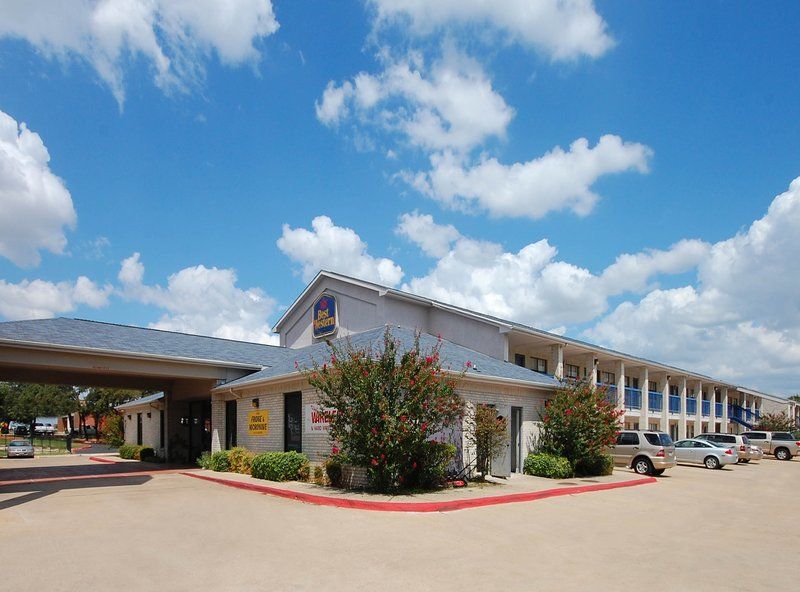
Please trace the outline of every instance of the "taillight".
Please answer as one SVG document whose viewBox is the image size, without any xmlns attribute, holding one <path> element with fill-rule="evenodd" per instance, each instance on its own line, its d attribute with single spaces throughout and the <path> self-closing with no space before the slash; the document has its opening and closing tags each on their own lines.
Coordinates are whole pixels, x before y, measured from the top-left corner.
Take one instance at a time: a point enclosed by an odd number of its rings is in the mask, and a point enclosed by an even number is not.
<svg viewBox="0 0 800 592">
<path fill-rule="evenodd" d="M 729 455 L 733 455 L 733 451 L 731 449 L 727 449 L 725 452 L 725 454 Z"/>
<path fill-rule="evenodd" d="M 746 447 L 743 445 L 742 444 L 739 448 L 739 450 L 743 452 L 746 451 Z"/>
<path fill-rule="evenodd" d="M 665 451 L 662 447 L 656 454 L 655 456 L 658 457 L 665 457 Z"/>
</svg>

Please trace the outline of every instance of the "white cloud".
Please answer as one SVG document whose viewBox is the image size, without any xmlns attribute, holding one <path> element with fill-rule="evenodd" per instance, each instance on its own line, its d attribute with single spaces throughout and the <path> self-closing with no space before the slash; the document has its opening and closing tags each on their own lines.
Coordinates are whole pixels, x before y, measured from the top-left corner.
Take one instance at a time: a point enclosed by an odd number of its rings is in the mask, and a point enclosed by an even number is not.
<svg viewBox="0 0 800 592">
<path fill-rule="evenodd" d="M 67 281 L 55 283 L 38 279 L 30 281 L 24 280 L 16 284 L 0 279 L 0 316 L 8 320 L 15 320 L 48 318 L 73 311 L 80 305 L 98 308 L 106 306 L 112 290 L 111 286 L 99 287 L 85 276 L 81 276 L 74 282 Z"/>
<path fill-rule="evenodd" d="M 432 170 L 415 174 L 406 173 L 402 176 L 421 193 L 452 208 L 469 211 L 476 207 L 498 217 L 525 217 L 538 219 L 553 211 L 568 209 L 579 215 L 586 215 L 591 211 L 600 197 L 590 188 L 601 176 L 633 170 L 647 172 L 652 150 L 643 144 L 623 141 L 618 135 L 603 135 L 595 147 L 590 147 L 586 138 L 575 140 L 567 152 L 557 147 L 541 157 L 527 162 L 504 165 L 494 158 L 489 158 L 466 168 L 462 159 L 451 152 L 437 153 L 431 157 Z"/>
<path fill-rule="evenodd" d="M 167 286 L 144 284 L 145 269 L 137 252 L 122 262 L 118 277 L 121 283 L 120 293 L 126 298 L 145 304 L 161 308 L 166 311 L 157 322 L 149 324 L 154 328 L 239 340 L 277 344 L 277 337 L 271 333 L 268 318 L 276 309 L 275 301 L 258 288 L 240 289 L 237 285 L 236 272 L 232 269 L 208 268 L 202 265 L 183 269 L 167 277 Z"/>
<path fill-rule="evenodd" d="M 203 59 L 214 53 L 226 66 L 258 61 L 258 53 L 254 45 L 255 40 L 272 35 L 278 27 L 270 0 L 229 0 L 223 3 L 212 0 L 68 0 L 57 2 L 42 0 L 6 0 L 0 4 L 0 36 L 20 38 L 29 42 L 46 57 L 63 59 L 78 58 L 89 63 L 111 90 L 120 105 L 125 101 L 123 69 L 128 58 L 143 57 L 153 69 L 154 82 L 163 90 L 183 89 L 201 79 L 204 72 Z"/>
<path fill-rule="evenodd" d="M 0 254 L 19 266 L 27 267 L 39 265 L 41 258 L 39 251 L 43 249 L 58 254 L 63 253 L 67 243 L 64 228 L 75 228 L 77 217 L 70 194 L 62 180 L 51 172 L 49 165 L 50 156 L 40 136 L 0 110 Z"/>
<path fill-rule="evenodd" d="M 525 246 L 517 252 L 506 252 L 500 244 L 464 237 L 453 226 L 436 224 L 431 216 L 414 213 L 402 215 L 396 232 L 410 240 L 436 261 L 433 267 L 426 275 L 413 278 L 403 285 L 404 290 L 493 315 L 545 328 L 588 322 L 606 311 L 609 297 L 628 292 L 644 290 L 648 281 L 662 274 L 673 274 L 692 269 L 707 246 L 698 241 L 682 241 L 665 251 L 653 250 L 633 255 L 622 255 L 599 275 L 579 266 L 557 259 L 557 250 L 545 239 Z"/>
<path fill-rule="evenodd" d="M 434 2 L 427 0 L 368 0 L 377 12 L 377 26 L 399 22 L 409 26 L 405 30 L 418 35 L 426 35 L 443 29 L 451 30 L 456 26 L 471 26 L 479 31 L 485 31 L 487 26 L 500 32 L 511 41 L 535 48 L 556 60 L 569 60 L 584 56 L 595 58 L 604 54 L 615 43 L 608 33 L 606 24 L 596 11 L 592 0 L 495 0 L 491 2 L 484 0 L 438 0 Z"/>
<path fill-rule="evenodd" d="M 791 183 L 788 191 L 776 197 L 763 217 L 752 224 L 746 231 L 711 246 L 700 260 L 698 268 L 698 284 L 667 290 L 653 290 L 638 302 L 624 302 L 585 333 L 588 337 L 614 347 L 672 361 L 677 364 L 742 381 L 764 389 L 797 390 L 796 371 L 800 364 L 800 276 L 796 271 L 800 253 L 800 177 Z"/>
<path fill-rule="evenodd" d="M 440 59 L 427 66 L 421 54 L 412 54 L 401 60 L 391 59 L 385 50 L 382 55 L 384 70 L 376 75 L 361 72 L 350 81 L 346 81 L 339 85 L 329 82 L 316 109 L 318 119 L 326 125 L 335 126 L 352 116 L 360 128 L 372 127 L 380 131 L 396 134 L 412 145 L 428 150 L 450 149 L 460 151 L 468 151 L 492 137 L 502 138 L 515 112 L 493 88 L 491 82 L 479 64 L 450 46 L 446 46 Z"/>
<path fill-rule="evenodd" d="M 336 226 L 328 216 L 317 216 L 312 221 L 312 229 L 292 228 L 287 224 L 283 225 L 282 236 L 277 240 L 277 245 L 282 252 L 293 261 L 301 265 L 303 278 L 307 283 L 322 269 L 333 271 L 390 286 L 398 285 L 404 275 L 402 269 L 390 259 L 373 257 L 367 253 L 367 244 L 350 228 Z"/>
</svg>

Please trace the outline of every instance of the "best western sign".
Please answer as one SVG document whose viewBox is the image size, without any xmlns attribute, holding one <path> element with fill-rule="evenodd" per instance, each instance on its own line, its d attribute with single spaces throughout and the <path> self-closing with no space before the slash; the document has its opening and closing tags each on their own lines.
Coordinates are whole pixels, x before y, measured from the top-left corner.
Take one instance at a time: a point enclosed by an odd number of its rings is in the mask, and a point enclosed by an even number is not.
<svg viewBox="0 0 800 592">
<path fill-rule="evenodd" d="M 334 296 L 327 294 L 322 294 L 315 302 L 312 309 L 312 321 L 313 337 L 318 338 L 325 337 L 335 334 L 337 330 L 337 303 Z"/>
</svg>

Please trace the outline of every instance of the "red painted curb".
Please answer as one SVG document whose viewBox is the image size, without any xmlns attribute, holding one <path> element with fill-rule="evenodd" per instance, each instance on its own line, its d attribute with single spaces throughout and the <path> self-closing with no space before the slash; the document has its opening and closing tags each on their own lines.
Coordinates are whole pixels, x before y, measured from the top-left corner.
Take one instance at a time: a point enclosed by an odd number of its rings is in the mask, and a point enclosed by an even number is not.
<svg viewBox="0 0 800 592">
<path fill-rule="evenodd" d="M 92 461 L 103 463 L 111 463 L 115 464 L 119 462 L 119 461 L 109 459 L 102 457 L 91 456 L 87 458 Z"/>
<path fill-rule="evenodd" d="M 86 445 L 81 447 L 80 447 L 72 450 L 71 453 L 74 454 L 83 450 L 91 449 L 92 445 Z"/>
<path fill-rule="evenodd" d="M 173 474 L 178 473 L 186 475 L 190 475 L 192 473 L 187 473 L 185 469 L 163 469 L 165 470 L 141 471 L 137 471 L 121 473 L 116 473 L 89 475 L 79 475 L 15 480 L 0 481 L 0 486 L 5 486 L 22 485 L 43 483 L 93 479 L 120 478 L 142 476 L 147 476 L 161 474 Z"/>
<path fill-rule="evenodd" d="M 539 500 L 554 497 L 637 486 L 657 482 L 654 477 L 636 479 L 629 481 L 572 487 L 556 488 L 542 491 L 511 494 L 472 499 L 455 500 L 436 502 L 383 502 L 332 497 L 294 491 L 253 483 L 229 480 L 195 473 L 184 472 L 183 475 L 220 484 L 227 486 L 319 505 L 364 510 L 397 512 L 442 512 L 504 504 Z"/>
</svg>

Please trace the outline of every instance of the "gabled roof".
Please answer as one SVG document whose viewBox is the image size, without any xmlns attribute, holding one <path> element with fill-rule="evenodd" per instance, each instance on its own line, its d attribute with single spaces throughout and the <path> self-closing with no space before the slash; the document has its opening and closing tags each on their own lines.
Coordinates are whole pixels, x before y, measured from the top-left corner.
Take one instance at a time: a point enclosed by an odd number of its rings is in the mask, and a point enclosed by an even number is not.
<svg viewBox="0 0 800 592">
<path fill-rule="evenodd" d="M 467 377 L 495 379 L 527 384 L 534 387 L 555 388 L 561 383 L 554 378 L 492 357 L 443 339 L 440 348 L 440 358 L 443 369 L 459 372 L 467 368 Z M 286 350 L 288 354 L 280 363 L 252 374 L 221 385 L 214 390 L 224 390 L 263 382 L 300 373 L 295 364 L 301 369 L 310 368 L 315 362 L 321 365 L 330 359 L 330 350 L 324 341 L 303 348 Z M 349 342 L 355 349 L 364 349 L 370 347 L 378 351 L 383 347 L 383 338 L 387 327 L 379 327 L 367 331 L 332 340 L 334 345 L 345 346 Z M 416 332 L 408 328 L 396 326 L 389 326 L 393 340 L 399 342 L 399 351 L 407 351 L 413 348 Z M 437 345 L 438 338 L 426 333 L 420 333 L 420 346 L 423 351 L 428 351 Z"/>
<path fill-rule="evenodd" d="M 253 369 L 274 364 L 285 356 L 286 348 L 147 328 L 85 320 L 64 318 L 0 322 L 0 342 L 7 341 L 31 346 L 40 345 L 90 350 L 102 353 L 121 353 L 142 355 Z"/>
<path fill-rule="evenodd" d="M 164 392 L 159 392 L 136 399 L 119 405 L 114 408 L 118 410 L 122 410 L 152 403 L 164 398 Z"/>
</svg>

